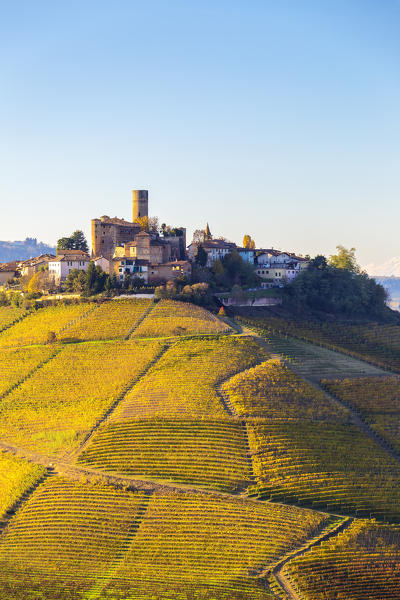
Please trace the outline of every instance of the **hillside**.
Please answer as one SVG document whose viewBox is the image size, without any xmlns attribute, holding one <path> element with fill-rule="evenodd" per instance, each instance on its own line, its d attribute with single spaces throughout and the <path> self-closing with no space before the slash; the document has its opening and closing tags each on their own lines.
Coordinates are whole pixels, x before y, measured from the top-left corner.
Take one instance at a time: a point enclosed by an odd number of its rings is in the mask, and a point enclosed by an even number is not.
<svg viewBox="0 0 400 600">
<path fill-rule="evenodd" d="M 56 248 L 40 241 L 39 244 L 35 238 L 27 238 L 23 241 L 0 241 L 0 263 L 15 261 L 22 261 L 45 253 L 56 254 Z"/>
<path fill-rule="evenodd" d="M 0 599 L 27 600 L 322 600 L 383 600 L 400 598 L 400 377 L 400 324 L 325 324 L 264 311 L 230 320 L 219 319 L 202 308 L 178 301 L 116 300 L 99 303 L 58 304 L 29 313 L 4 306 L 0 311 Z"/>
</svg>

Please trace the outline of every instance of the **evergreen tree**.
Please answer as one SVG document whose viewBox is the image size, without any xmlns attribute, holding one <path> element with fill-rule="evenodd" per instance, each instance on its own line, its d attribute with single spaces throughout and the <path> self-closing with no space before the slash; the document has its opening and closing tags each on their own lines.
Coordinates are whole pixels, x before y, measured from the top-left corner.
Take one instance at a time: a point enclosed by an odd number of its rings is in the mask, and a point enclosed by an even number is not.
<svg viewBox="0 0 400 600">
<path fill-rule="evenodd" d="M 88 252 L 88 244 L 86 238 L 82 230 L 77 230 L 75 231 L 74 231 L 71 237 L 72 243 L 72 249 L 79 250 L 81 250 L 85 252 Z"/>
<path fill-rule="evenodd" d="M 196 263 L 203 267 L 205 267 L 207 263 L 208 257 L 208 255 L 201 244 L 198 247 L 196 257 Z"/>
<path fill-rule="evenodd" d="M 57 251 L 68 249 L 73 250 L 81 250 L 88 253 L 88 244 L 84 234 L 81 230 L 77 230 L 69 237 L 64 237 L 59 239 L 57 243 Z"/>
<path fill-rule="evenodd" d="M 84 291 L 85 295 L 88 296 L 92 295 L 96 293 L 97 281 L 97 276 L 96 267 L 94 263 L 90 261 L 88 268 L 86 272 L 86 279 Z"/>
</svg>

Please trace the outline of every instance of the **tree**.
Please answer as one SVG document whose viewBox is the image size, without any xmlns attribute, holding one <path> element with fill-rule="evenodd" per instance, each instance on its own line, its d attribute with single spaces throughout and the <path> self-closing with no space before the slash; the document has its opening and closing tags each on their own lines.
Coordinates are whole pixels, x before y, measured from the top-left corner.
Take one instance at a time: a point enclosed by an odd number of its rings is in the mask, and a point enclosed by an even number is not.
<svg viewBox="0 0 400 600">
<path fill-rule="evenodd" d="M 205 230 L 203 229 L 198 229 L 194 231 L 193 235 L 192 244 L 199 244 L 205 241 Z"/>
<path fill-rule="evenodd" d="M 159 229 L 160 229 L 159 225 L 159 221 L 158 217 L 152 217 L 145 216 L 138 218 L 136 222 L 140 225 L 142 231 L 145 231 L 149 233 L 158 233 Z"/>
<path fill-rule="evenodd" d="M 72 249 L 73 249 L 73 242 L 71 238 L 72 237 L 61 237 L 57 242 L 57 253 L 59 250 Z"/>
<path fill-rule="evenodd" d="M 47 334 L 46 339 L 46 343 L 48 344 L 52 344 L 56 342 L 57 341 L 57 337 L 55 332 L 53 331 L 48 331 Z"/>
<path fill-rule="evenodd" d="M 331 255 L 328 262 L 332 266 L 338 269 L 344 269 L 356 273 L 360 273 L 360 268 L 356 261 L 355 254 L 356 249 L 354 248 L 346 249 L 343 245 L 339 245 L 335 247 L 339 252 L 335 255 Z"/>
<path fill-rule="evenodd" d="M 184 229 L 180 227 L 172 227 L 163 223 L 160 230 L 164 238 L 165 237 L 182 237 L 184 232 Z"/>
<path fill-rule="evenodd" d="M 201 244 L 198 247 L 196 257 L 195 259 L 197 264 L 198 264 L 203 267 L 205 267 L 207 263 L 208 259 L 208 255 Z"/>
<path fill-rule="evenodd" d="M 94 294 L 97 286 L 96 285 L 96 267 L 94 263 L 95 262 L 90 262 L 87 269 L 86 274 L 85 288 L 84 289 L 85 295 L 89 296 Z"/>
<path fill-rule="evenodd" d="M 40 273 L 38 272 L 33 275 L 33 276 L 30 280 L 27 287 L 27 292 L 30 293 L 36 293 L 40 292 L 42 288 L 41 289 Z"/>
<path fill-rule="evenodd" d="M 71 237 L 72 241 L 73 244 L 72 249 L 79 250 L 81 250 L 85 252 L 88 252 L 88 244 L 86 238 L 82 230 L 77 230 L 75 231 L 74 231 Z"/>
<path fill-rule="evenodd" d="M 86 238 L 82 230 L 77 230 L 69 237 L 64 237 L 59 239 L 57 243 L 57 252 L 67 249 L 72 250 L 81 250 L 88 253 L 88 246 Z"/>
<path fill-rule="evenodd" d="M 370 279 L 366 273 L 360 273 L 348 268 L 337 267 L 327 262 L 324 256 L 317 256 L 311 262 L 309 268 L 302 271 L 293 282 L 286 286 L 284 293 L 285 304 L 300 311 L 310 310 L 334 314 L 342 314 L 347 316 L 380 317 L 386 310 L 386 294 L 384 288 L 373 279 Z"/>
<path fill-rule="evenodd" d="M 104 290 L 108 296 L 109 295 L 111 294 L 111 282 L 110 277 L 111 276 L 107 275 L 105 281 Z"/>
<path fill-rule="evenodd" d="M 246 261 L 244 261 L 236 250 L 225 255 L 222 260 L 218 260 L 214 261 L 211 267 L 211 271 L 213 276 L 213 281 L 217 288 L 222 289 L 231 289 L 235 284 L 246 288 L 254 286 L 257 280 L 257 277 L 252 266 Z"/>
<path fill-rule="evenodd" d="M 69 292 L 76 292 L 81 293 L 85 290 L 86 280 L 86 274 L 83 270 L 74 269 L 67 275 L 66 282 L 66 290 Z"/>
<path fill-rule="evenodd" d="M 311 261 L 310 259 L 310 264 L 309 266 L 310 268 L 322 270 L 327 268 L 327 260 L 325 256 L 321 255 L 316 255 Z"/>
<path fill-rule="evenodd" d="M 250 235 L 246 234 L 243 239 L 243 247 L 247 249 L 255 249 L 255 243 L 253 239 L 252 239 Z"/>
<path fill-rule="evenodd" d="M 96 267 L 94 263 L 90 262 L 87 270 L 85 274 L 85 279 L 84 288 L 83 292 L 85 296 L 89 296 L 98 294 L 104 291 L 107 278 L 107 274 L 98 266 Z"/>
</svg>

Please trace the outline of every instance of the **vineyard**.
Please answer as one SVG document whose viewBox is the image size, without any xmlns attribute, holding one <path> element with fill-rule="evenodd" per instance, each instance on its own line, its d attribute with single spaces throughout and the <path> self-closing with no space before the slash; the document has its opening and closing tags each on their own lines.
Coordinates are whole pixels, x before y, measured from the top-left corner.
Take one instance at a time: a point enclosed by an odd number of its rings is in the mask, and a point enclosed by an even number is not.
<svg viewBox="0 0 400 600">
<path fill-rule="evenodd" d="M 374 430 L 391 444 L 400 453 L 400 379 L 396 377 L 369 377 L 361 379 L 350 379 L 329 381 L 323 380 L 323 384 L 326 389 L 350 406 L 355 407 Z"/>
<path fill-rule="evenodd" d="M 79 462 L 101 470 L 137 477 L 143 476 L 155 479 L 167 479 L 183 483 L 196 484 L 231 491 L 248 486 L 251 478 L 251 464 L 246 449 L 246 436 L 241 422 L 226 420 L 209 420 L 193 421 L 172 419 L 174 420 L 155 420 L 127 421 L 107 425 L 101 429 L 95 439 L 79 458 Z"/>
<path fill-rule="evenodd" d="M 143 494 L 117 490 L 109 486 L 68 481 L 61 478 L 51 478 L 41 485 L 14 519 L 0 539 L 0 590 L 2 599 L 7 590 L 9 598 L 18 599 L 36 598 L 43 594 L 49 598 L 78 599 L 93 586 L 97 578 L 111 567 L 133 534 L 146 499 Z"/>
<path fill-rule="evenodd" d="M 161 337 L 206 334 L 218 334 L 231 332 L 230 327 L 219 320 L 211 313 L 202 308 L 192 304 L 170 300 L 161 300 L 155 307 L 146 318 L 133 333 L 133 337 Z"/>
<path fill-rule="evenodd" d="M 276 332 L 325 346 L 331 349 L 343 352 L 370 362 L 380 367 L 400 373 L 400 325 L 354 325 L 337 323 L 305 321 L 300 319 L 292 320 L 269 316 L 260 318 L 240 318 L 241 322 L 264 331 L 267 335 L 271 332 Z"/>
<path fill-rule="evenodd" d="M 0 333 L 4 329 L 8 327 L 12 324 L 26 315 L 26 311 L 24 309 L 16 308 L 9 306 L 0 306 Z"/>
<path fill-rule="evenodd" d="M 0 404 L 0 438 L 9 442 L 31 450 L 46 453 L 64 453 L 72 450 L 125 389 L 139 374 L 154 357 L 159 350 L 159 344 L 155 342 L 144 344 L 133 342 L 98 342 L 94 343 L 71 344 L 62 347 L 56 356 L 7 395 Z"/>
<path fill-rule="evenodd" d="M 151 300 L 139 299 L 137 300 L 121 300 L 111 301 L 101 304 L 84 319 L 75 323 L 64 331 L 59 339 L 86 340 L 102 340 L 122 338 L 127 337 L 137 322 L 151 305 Z"/>
<path fill-rule="evenodd" d="M 245 417 L 262 417 L 270 419 L 296 419 L 319 420 L 346 421 L 349 417 L 348 411 L 336 404 L 326 397 L 322 391 L 313 387 L 290 370 L 279 360 L 273 359 L 238 374 L 227 381 L 223 387 L 239 415 Z"/>
<path fill-rule="evenodd" d="M 248 426 L 251 449 L 253 453 L 253 468 L 258 481 L 252 492 L 263 498 L 297 503 L 355 515 L 373 517 L 400 522 L 400 464 L 359 429 L 352 425 L 333 425 L 329 423 L 288 422 L 274 423 L 259 421 Z"/>
<path fill-rule="evenodd" d="M 156 493 L 151 500 L 144 520 L 135 537 L 135 541 L 107 588 L 110 597 L 114 599 L 131 598 L 163 598 L 170 600 L 196 597 L 194 590 L 199 590 L 198 598 L 205 598 L 272 599 L 271 595 L 262 590 L 262 582 L 256 577 L 264 567 L 320 529 L 326 522 L 326 515 L 300 509 L 267 504 L 248 503 L 233 499 L 218 499 L 203 495 L 190 493 L 160 494 Z"/>
<path fill-rule="evenodd" d="M 336 600 L 340 598 L 351 600 L 392 600 L 400 598 L 400 531 L 398 527 L 379 525 L 375 522 L 360 520 L 352 524 L 350 528 L 333 541 L 324 543 L 306 555 L 288 564 L 284 569 L 296 588 L 300 590 L 305 600 Z"/>
<path fill-rule="evenodd" d="M 226 411 L 216 390 L 217 384 L 241 370 L 246 369 L 267 358 L 266 352 L 251 340 L 231 336 L 218 339 L 183 340 L 172 345 L 139 383 L 128 393 L 115 412 L 113 417 L 115 420 L 152 417 L 156 418 L 167 417 L 191 418 L 195 417 L 226 416 Z"/>
<path fill-rule="evenodd" d="M 16 503 L 19 499 L 43 477 L 46 471 L 42 466 L 29 463 L 4 452 L 0 452 L 0 515 L 2 515 Z"/>
<path fill-rule="evenodd" d="M 95 305 L 86 304 L 66 305 L 60 305 L 39 309 L 35 312 L 31 313 L 11 327 L 0 333 L 0 347 L 9 347 L 22 346 L 36 344 L 43 344 L 47 341 L 47 337 L 50 332 L 58 334 L 66 328 L 73 322 L 89 313 L 93 309 Z"/>
<path fill-rule="evenodd" d="M 0 306 L 0 600 L 308 600 L 400 600 L 400 458 L 400 379 L 379 367 L 395 369 L 400 351 L 398 328 L 386 326 L 323 325 L 274 317 L 247 320 L 242 333 L 206 310 L 185 302 L 113 299 L 101 303 L 57 304 L 29 312 Z"/>
<path fill-rule="evenodd" d="M 52 356 L 54 352 L 54 348 L 47 346 L 33 346 L 35 347 L 21 348 L 0 349 L 0 397 L 19 383 L 23 381 L 33 370 Z"/>
</svg>

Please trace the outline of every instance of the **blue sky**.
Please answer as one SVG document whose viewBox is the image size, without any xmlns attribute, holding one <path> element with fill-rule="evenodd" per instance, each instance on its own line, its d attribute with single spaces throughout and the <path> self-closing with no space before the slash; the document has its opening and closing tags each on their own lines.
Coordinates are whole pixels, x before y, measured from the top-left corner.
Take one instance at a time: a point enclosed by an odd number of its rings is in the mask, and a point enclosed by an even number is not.
<svg viewBox="0 0 400 600">
<path fill-rule="evenodd" d="M 90 219 L 103 214 L 131 218 L 131 188 L 149 188 L 151 213 L 171 225 L 187 225 L 189 232 L 209 221 L 212 232 L 240 242 L 244 233 L 251 233 L 257 244 L 307 253 L 332 253 L 337 243 L 356 247 L 360 263 L 379 262 L 399 254 L 400 190 L 400 3 L 396 1 L 211 0 L 86 1 L 17 1 L 0 3 L 0 239 L 21 239 L 30 234 L 50 243 L 80 227 L 88 232 Z"/>
</svg>

